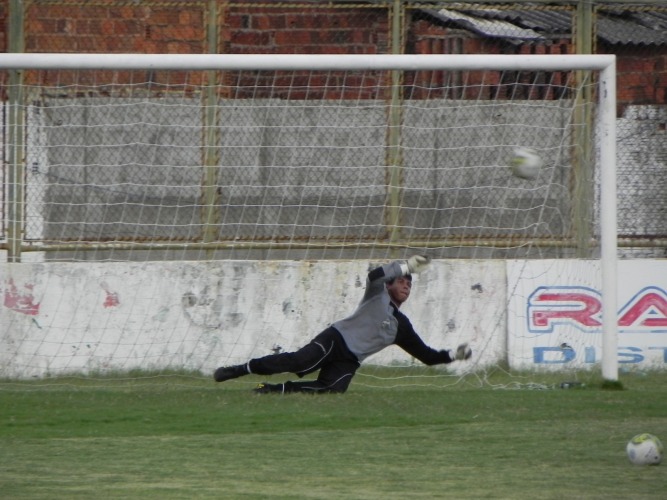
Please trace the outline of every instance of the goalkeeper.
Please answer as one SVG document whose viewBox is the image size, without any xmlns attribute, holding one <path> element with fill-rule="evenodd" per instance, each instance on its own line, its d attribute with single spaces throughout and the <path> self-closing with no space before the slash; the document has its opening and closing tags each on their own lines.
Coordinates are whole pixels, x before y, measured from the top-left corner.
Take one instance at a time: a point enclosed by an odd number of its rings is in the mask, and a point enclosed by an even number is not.
<svg viewBox="0 0 667 500">
<path fill-rule="evenodd" d="M 306 345 L 297 351 L 274 354 L 253 359 L 244 364 L 217 368 L 214 374 L 215 381 L 222 382 L 249 374 L 268 375 L 280 373 L 295 373 L 299 378 L 319 370 L 318 379 L 310 381 L 290 381 L 278 384 L 261 383 L 254 391 L 260 393 L 286 393 L 299 392 L 322 393 L 342 393 L 346 391 L 356 371 L 364 359 L 393 344 L 399 346 L 409 354 L 427 365 L 450 363 L 455 360 L 470 359 L 472 352 L 468 344 L 460 344 L 455 352 L 448 350 L 436 350 L 426 345 L 416 332 L 409 320 L 399 309 L 410 295 L 412 284 L 412 273 L 418 273 L 428 267 L 429 259 L 424 256 L 414 256 L 406 261 L 395 261 L 372 270 L 368 273 L 365 293 L 356 311 L 348 317 L 335 322 L 319 334 Z"/>
</svg>

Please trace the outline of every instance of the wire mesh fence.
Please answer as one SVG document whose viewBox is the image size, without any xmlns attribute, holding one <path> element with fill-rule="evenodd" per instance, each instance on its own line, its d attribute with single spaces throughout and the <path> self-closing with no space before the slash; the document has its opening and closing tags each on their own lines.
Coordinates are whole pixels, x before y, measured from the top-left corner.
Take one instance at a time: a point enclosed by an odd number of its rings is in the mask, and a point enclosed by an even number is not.
<svg viewBox="0 0 667 500">
<path fill-rule="evenodd" d="M 425 244 L 439 249 L 443 257 L 490 257 L 575 255 L 583 240 L 596 239 L 597 173 L 590 151 L 593 141 L 588 106 L 595 92 L 581 90 L 585 76 L 571 72 L 469 72 L 436 70 L 393 74 L 386 72 L 271 73 L 251 72 L 70 71 L 2 72 L 4 141 L 2 245 L 18 260 L 22 251 L 39 249 L 55 260 L 240 257 L 301 257 L 384 256 L 388 249 Z M 658 3 L 597 5 L 589 3 L 474 3 L 390 1 L 336 2 L 116 1 L 34 1 L 2 3 L 5 52 L 232 54 L 537 54 L 614 53 L 618 59 L 618 228 L 623 255 L 663 257 L 667 243 L 667 203 L 664 197 L 667 162 L 667 7 Z M 535 145 L 548 157 L 552 176 L 549 191 L 519 191 L 503 173 L 512 145 Z M 568 114 L 558 105 L 576 98 L 583 102 Z M 504 194 L 493 195 L 485 185 L 506 183 Z"/>
</svg>

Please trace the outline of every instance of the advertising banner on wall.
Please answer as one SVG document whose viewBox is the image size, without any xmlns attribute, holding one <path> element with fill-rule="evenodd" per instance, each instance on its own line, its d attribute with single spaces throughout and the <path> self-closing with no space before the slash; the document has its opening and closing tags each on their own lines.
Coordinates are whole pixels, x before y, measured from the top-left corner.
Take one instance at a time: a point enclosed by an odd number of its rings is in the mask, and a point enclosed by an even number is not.
<svg viewBox="0 0 667 500">
<path fill-rule="evenodd" d="M 507 270 L 508 284 L 508 347 L 510 367 L 518 369 L 555 369 L 593 367 L 601 361 L 602 347 L 602 303 L 600 265 L 599 261 L 575 260 L 534 260 L 530 261 L 509 261 Z M 634 260 L 618 262 L 618 320 L 618 361 L 620 370 L 667 369 L 667 260 Z"/>
</svg>

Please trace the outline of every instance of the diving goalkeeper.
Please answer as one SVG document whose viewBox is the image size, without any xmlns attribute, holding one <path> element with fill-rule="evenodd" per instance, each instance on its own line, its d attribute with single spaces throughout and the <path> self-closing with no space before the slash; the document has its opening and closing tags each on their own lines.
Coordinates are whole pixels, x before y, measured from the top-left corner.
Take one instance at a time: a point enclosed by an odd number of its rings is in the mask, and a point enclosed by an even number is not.
<svg viewBox="0 0 667 500">
<path fill-rule="evenodd" d="M 249 374 L 270 375 L 281 373 L 295 373 L 299 378 L 319 370 L 318 379 L 310 381 L 289 381 L 277 384 L 261 383 L 254 390 L 259 393 L 289 393 L 298 392 L 321 393 L 345 393 L 362 360 L 394 343 L 426 365 L 446 364 L 458 360 L 468 360 L 473 353 L 467 343 L 461 344 L 455 351 L 434 349 L 426 345 L 416 332 L 409 320 L 399 309 L 411 294 L 412 274 L 422 272 L 430 262 L 427 257 L 417 255 L 405 261 L 395 261 L 373 269 L 368 273 L 365 292 L 361 302 L 352 315 L 335 322 L 297 351 L 274 354 L 252 359 L 244 364 L 217 368 L 214 374 L 215 381 L 222 382 Z"/>
</svg>

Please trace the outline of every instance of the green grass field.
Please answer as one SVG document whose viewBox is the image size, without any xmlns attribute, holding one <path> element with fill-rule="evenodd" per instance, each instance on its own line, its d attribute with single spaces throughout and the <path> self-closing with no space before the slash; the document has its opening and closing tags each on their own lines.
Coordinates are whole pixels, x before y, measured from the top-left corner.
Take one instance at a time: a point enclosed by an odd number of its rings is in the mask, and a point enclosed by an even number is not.
<svg viewBox="0 0 667 500">
<path fill-rule="evenodd" d="M 592 378 L 584 389 L 515 389 L 507 375 L 495 375 L 482 385 L 475 376 L 448 387 L 424 386 L 368 387 L 359 376 L 346 395 L 257 395 L 250 392 L 252 378 L 216 385 L 208 379 L 192 377 L 122 380 L 51 379 L 44 381 L 0 384 L 0 499 L 153 498 L 403 499 L 407 498 L 498 499 L 623 499 L 664 498 L 667 494 L 667 466 L 633 467 L 625 456 L 625 443 L 638 432 L 652 432 L 667 442 L 667 372 L 644 375 L 622 375 L 623 390 L 603 390 Z"/>
</svg>

